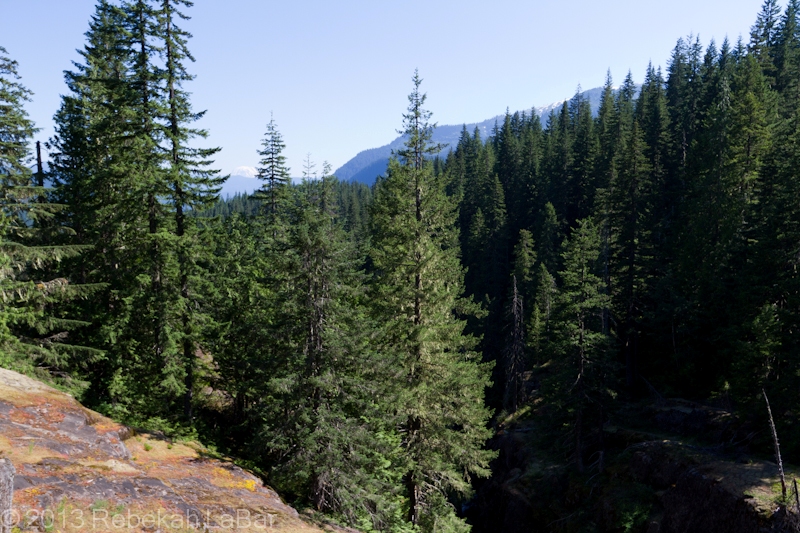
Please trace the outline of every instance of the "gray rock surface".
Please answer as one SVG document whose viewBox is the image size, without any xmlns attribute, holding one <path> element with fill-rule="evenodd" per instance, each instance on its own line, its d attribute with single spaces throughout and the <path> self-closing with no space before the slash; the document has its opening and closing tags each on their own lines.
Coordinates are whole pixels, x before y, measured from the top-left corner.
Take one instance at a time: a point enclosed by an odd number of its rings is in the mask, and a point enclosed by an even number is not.
<svg viewBox="0 0 800 533">
<path fill-rule="evenodd" d="M 14 486 L 15 469 L 11 461 L 4 459 L 0 459 L 0 533 L 11 533 L 12 509 Z"/>
</svg>

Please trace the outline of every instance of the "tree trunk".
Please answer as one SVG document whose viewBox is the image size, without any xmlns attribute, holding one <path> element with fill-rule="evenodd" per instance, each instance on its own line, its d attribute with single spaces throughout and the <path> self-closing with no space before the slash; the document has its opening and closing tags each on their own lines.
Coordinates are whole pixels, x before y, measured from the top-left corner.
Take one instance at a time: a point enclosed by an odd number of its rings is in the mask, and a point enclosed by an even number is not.
<svg viewBox="0 0 800 533">
<path fill-rule="evenodd" d="M 405 475 L 404 482 L 406 489 L 407 496 L 409 500 L 408 521 L 414 525 L 418 524 L 419 518 L 420 488 L 412 470 Z M 416 439 L 421 425 L 420 420 L 416 417 L 409 417 L 406 423 L 408 444 L 410 448 L 416 445 Z M 418 463 L 418 457 L 415 457 L 416 453 L 412 451 L 411 456 L 414 463 Z"/>
<path fill-rule="evenodd" d="M 583 437 L 582 433 L 583 411 L 579 406 L 577 413 L 575 425 L 575 452 L 576 466 L 579 473 L 583 473 L 584 471 L 583 454 L 582 456 L 583 448 Z"/>
</svg>

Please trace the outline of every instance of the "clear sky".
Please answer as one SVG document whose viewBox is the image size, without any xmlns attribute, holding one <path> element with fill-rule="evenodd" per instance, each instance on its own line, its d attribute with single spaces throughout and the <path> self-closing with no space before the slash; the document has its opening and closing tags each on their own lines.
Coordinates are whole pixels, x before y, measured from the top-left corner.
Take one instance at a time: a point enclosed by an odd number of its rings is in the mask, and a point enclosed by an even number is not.
<svg viewBox="0 0 800 533">
<path fill-rule="evenodd" d="M 602 85 L 608 68 L 620 83 L 629 69 L 640 82 L 649 61 L 664 67 L 678 38 L 694 32 L 702 41 L 746 38 L 763 0 L 491 0 L 283 0 L 197 0 L 184 27 L 195 35 L 189 46 L 197 61 L 189 68 L 198 78 L 189 84 L 195 110 L 208 110 L 200 125 L 210 131 L 209 145 L 223 147 L 215 166 L 228 174 L 238 166 L 257 166 L 259 146 L 271 111 L 283 135 L 292 175 L 299 176 L 307 153 L 320 165 L 324 159 L 337 168 L 361 150 L 385 144 L 397 136 L 415 68 L 419 68 L 434 120 L 444 125 L 477 122 L 504 112 L 544 105 L 572 96 L 578 84 L 587 89 Z M 0 43 L 19 64 L 23 83 L 36 93 L 26 109 L 42 130 L 38 138 L 44 140 L 52 134 L 52 117 L 65 90 L 62 73 L 77 59 L 95 2 L 91 0 L 0 0 Z"/>
</svg>

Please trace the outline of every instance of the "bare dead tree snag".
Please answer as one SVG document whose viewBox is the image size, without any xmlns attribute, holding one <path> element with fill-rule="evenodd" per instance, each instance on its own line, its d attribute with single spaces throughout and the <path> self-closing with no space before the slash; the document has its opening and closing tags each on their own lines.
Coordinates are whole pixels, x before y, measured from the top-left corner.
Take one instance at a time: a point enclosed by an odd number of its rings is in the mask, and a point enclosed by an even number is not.
<svg viewBox="0 0 800 533">
<path fill-rule="evenodd" d="M 776 428 L 768 399 L 765 390 L 761 389 L 764 396 L 767 407 L 769 417 L 769 421 L 775 450 L 775 454 L 778 467 L 781 484 L 783 501 L 784 500 L 785 502 L 787 494 L 784 471 L 782 463 L 778 438 Z"/>
</svg>

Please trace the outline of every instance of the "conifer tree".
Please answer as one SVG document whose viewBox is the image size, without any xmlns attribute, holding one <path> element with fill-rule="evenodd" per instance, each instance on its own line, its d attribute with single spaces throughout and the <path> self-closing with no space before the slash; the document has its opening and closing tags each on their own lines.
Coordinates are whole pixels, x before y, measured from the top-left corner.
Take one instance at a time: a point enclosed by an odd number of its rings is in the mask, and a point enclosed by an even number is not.
<svg viewBox="0 0 800 533">
<path fill-rule="evenodd" d="M 524 218 L 526 207 L 524 203 L 527 197 L 525 193 L 525 174 L 522 168 L 523 162 L 518 129 L 519 117 L 518 113 L 513 116 L 506 112 L 503 124 L 493 141 L 496 155 L 494 170 L 505 193 L 509 193 L 508 217 L 510 223 L 509 227 L 512 235 L 518 232 Z"/>
<path fill-rule="evenodd" d="M 458 198 L 459 203 L 463 201 L 467 179 L 466 174 L 467 167 L 465 150 L 468 149 L 470 142 L 470 135 L 466 128 L 463 124 L 459 139 L 454 149 L 449 152 L 444 163 L 444 170 L 448 175 L 448 185 L 447 189 L 448 195 Z M 460 215 L 459 222 L 463 225 L 463 220 Z"/>
<path fill-rule="evenodd" d="M 800 73 L 800 18 L 800 0 L 788 0 L 786 8 L 778 23 L 774 47 L 775 63 L 775 87 L 778 92 L 783 92 L 790 89 L 798 90 L 796 85 L 800 84 L 797 80 Z"/>
<path fill-rule="evenodd" d="M 532 301 L 536 290 L 535 283 L 537 258 L 536 247 L 531 232 L 523 228 L 519 233 L 519 238 L 514 249 L 514 259 L 512 272 L 515 277 L 519 292 L 526 301 Z"/>
<path fill-rule="evenodd" d="M 542 126 L 538 114 L 532 111 L 521 134 L 520 146 L 522 165 L 521 171 L 522 175 L 518 183 L 522 186 L 511 193 L 522 197 L 519 201 L 521 205 L 519 226 L 531 228 L 534 224 L 535 215 L 542 207 L 544 200 L 544 193 L 547 189 L 541 181 L 543 177 L 541 170 L 542 152 Z"/>
<path fill-rule="evenodd" d="M 634 121 L 632 128 L 624 140 L 625 144 L 622 150 L 619 174 L 613 188 L 611 215 L 611 224 L 614 241 L 612 246 L 614 274 L 616 278 L 615 305 L 619 324 L 618 333 L 624 350 L 626 362 L 626 384 L 631 387 L 637 374 L 638 343 L 649 271 L 649 264 L 652 254 L 650 243 L 652 204 L 650 176 L 650 166 L 645 154 L 645 143 L 638 122 Z"/>
<path fill-rule="evenodd" d="M 161 61 L 165 43 L 160 8 L 153 0 L 131 0 L 122 4 L 126 57 L 126 82 L 130 96 L 126 112 L 130 113 L 126 133 L 128 145 L 126 170 L 131 177 L 133 202 L 127 202 L 132 230 L 122 245 L 135 249 L 133 281 L 124 292 L 126 311 L 116 342 L 122 352 L 112 387 L 112 405 L 124 416 L 132 416 L 144 423 L 149 419 L 170 419 L 182 412 L 178 402 L 185 397 L 185 368 L 181 338 L 183 329 L 180 306 L 180 276 L 175 235 L 174 206 L 171 201 L 173 183 L 169 176 L 170 160 L 167 119 L 170 111 L 167 71 Z"/>
<path fill-rule="evenodd" d="M 698 119 L 700 92 L 700 55 L 702 48 L 698 38 L 693 41 L 691 36 L 687 40 L 679 39 L 673 52 L 668 69 L 668 75 L 666 93 L 670 119 L 673 129 L 672 142 L 673 140 L 671 173 L 679 180 L 685 182 L 690 148 L 699 125 Z"/>
<path fill-rule="evenodd" d="M 531 234 L 528 230 L 522 229 L 520 233 L 518 242 L 514 250 L 513 285 L 520 298 L 524 332 L 524 344 L 527 352 L 531 352 L 534 357 L 538 359 L 546 342 L 548 323 L 551 312 L 553 291 L 555 284 L 543 263 L 538 261 L 535 244 Z M 526 353 L 526 360 L 531 354 Z M 512 305 L 516 299 L 512 298 Z"/>
<path fill-rule="evenodd" d="M 547 170 L 550 175 L 548 182 L 548 199 L 554 206 L 557 214 L 561 218 L 565 217 L 569 199 L 569 187 L 573 183 L 571 174 L 574 136 L 571 126 L 571 120 L 568 103 L 564 102 L 558 114 L 552 114 L 547 130 L 547 141 L 546 148 L 549 152 L 545 159 L 549 164 Z"/>
<path fill-rule="evenodd" d="M 606 78 L 597 114 L 595 129 L 598 137 L 598 152 L 594 167 L 596 188 L 600 191 L 606 191 L 613 179 L 615 171 L 615 159 L 616 149 L 619 143 L 617 135 L 614 90 L 612 78 L 609 70 Z M 601 205 L 603 199 L 598 199 L 596 206 L 599 211 L 604 209 Z"/>
<path fill-rule="evenodd" d="M 777 0 L 764 0 L 762 7 L 750 32 L 749 55 L 757 63 L 768 80 L 774 83 L 775 71 L 775 47 L 777 40 L 777 27 L 780 14 L 780 7 Z"/>
<path fill-rule="evenodd" d="M 127 135 L 131 93 L 126 83 L 126 63 L 129 54 L 125 47 L 124 14 L 120 9 L 103 0 L 99 2 L 90 23 L 85 50 L 79 51 L 86 64 L 75 63 L 75 71 L 65 72 L 69 94 L 62 97 L 62 104 L 55 116 L 56 134 L 50 142 L 52 159 L 50 176 L 56 186 L 52 196 L 68 206 L 59 220 L 75 232 L 74 240 L 79 244 L 94 244 L 99 251 L 97 258 L 93 252 L 86 252 L 80 259 L 86 266 L 80 269 L 80 276 L 86 280 L 90 271 L 99 267 L 97 261 L 105 259 L 114 264 L 113 269 L 119 270 L 120 265 L 110 241 L 118 235 L 120 223 L 118 216 L 125 192 L 133 187 L 132 179 L 125 171 L 125 152 L 119 148 L 119 140 Z"/>
<path fill-rule="evenodd" d="M 482 256 L 480 260 L 487 272 L 484 285 L 486 293 L 493 300 L 501 301 L 505 287 L 508 274 L 508 227 L 509 223 L 506 206 L 506 198 L 503 186 L 498 177 L 494 177 L 486 183 L 488 189 L 484 194 L 485 201 L 483 213 L 486 219 L 487 230 L 486 239 L 480 246 Z"/>
<path fill-rule="evenodd" d="M 608 304 L 608 296 L 603 294 L 603 281 L 597 274 L 600 241 L 597 229 L 591 220 L 580 220 L 563 247 L 564 269 L 559 273 L 563 281 L 556 298 L 557 331 L 551 349 L 554 362 L 558 369 L 551 385 L 555 401 L 563 404 L 573 418 L 574 444 L 574 461 L 579 472 L 584 472 L 583 452 L 587 437 L 586 432 L 591 420 L 598 420 L 602 433 L 603 411 L 597 408 L 608 402 L 608 387 L 613 368 L 608 357 L 608 336 L 602 332 L 602 311 Z M 592 408 L 597 409 L 596 413 L 589 413 Z"/>
<path fill-rule="evenodd" d="M 466 281 L 467 292 L 482 300 L 487 297 L 491 300 L 497 296 L 497 279 L 494 277 L 501 265 L 505 248 L 505 231 L 507 219 L 504 190 L 498 178 L 494 173 L 495 159 L 491 143 L 482 144 L 478 130 L 459 149 L 459 155 L 463 155 L 465 162 L 465 191 L 460 218 L 462 222 L 462 239 L 463 261 L 468 270 Z"/>
<path fill-rule="evenodd" d="M 142 228 L 147 226 L 146 202 L 142 201 L 139 174 L 142 144 L 134 132 L 140 124 L 136 109 L 141 91 L 134 89 L 129 70 L 132 54 L 128 17 L 124 10 L 106 1 L 100 1 L 97 6 L 86 34 L 87 44 L 80 53 L 84 62 L 75 64 L 75 70 L 66 73 L 68 91 L 55 117 L 56 134 L 51 141 L 51 177 L 55 185 L 53 197 L 68 206 L 58 219 L 75 233 L 69 242 L 90 247 L 77 261 L 65 261 L 66 271 L 83 282 L 106 284 L 106 290 L 76 307 L 75 311 L 93 322 L 93 326 L 84 332 L 83 341 L 106 350 L 106 357 L 89 368 L 93 378 L 85 399 L 99 406 L 115 404 L 124 412 L 133 396 L 130 385 L 141 382 L 138 378 L 128 381 L 124 377 L 135 373 L 138 346 L 137 339 L 129 330 L 129 321 L 136 313 L 132 298 L 140 285 L 137 277 L 144 274 L 143 253 L 147 246 Z"/>
<path fill-rule="evenodd" d="M 593 181 L 594 168 L 598 147 L 598 139 L 595 131 L 590 103 L 578 93 L 571 101 L 571 118 L 574 140 L 571 147 L 572 155 L 570 159 L 571 169 L 570 176 L 572 181 L 569 186 L 568 195 L 568 212 L 566 216 L 567 222 L 571 225 L 576 220 L 589 216 L 593 209 L 594 203 L 593 193 L 596 187 Z"/>
<path fill-rule="evenodd" d="M 621 143 L 618 124 L 619 118 L 617 111 L 611 74 L 609 70 L 604 87 L 595 127 L 597 131 L 598 143 L 598 155 L 595 161 L 594 172 L 595 176 L 596 196 L 594 204 L 594 215 L 598 221 L 601 243 L 600 257 L 602 265 L 601 270 L 606 289 L 605 294 L 610 293 L 611 279 L 611 245 L 612 239 L 611 216 L 611 199 L 613 195 L 613 186 L 616 186 L 619 160 L 619 150 Z M 603 330 L 606 334 L 609 330 L 610 318 L 610 309 L 605 309 L 603 315 Z"/>
<path fill-rule="evenodd" d="M 184 62 L 194 60 L 186 47 L 189 34 L 176 25 L 176 20 L 189 18 L 179 8 L 192 6 L 192 2 L 185 0 L 163 0 L 159 14 L 164 44 L 166 103 L 165 137 L 168 156 L 167 178 L 170 183 L 178 261 L 178 295 L 177 303 L 180 325 L 179 343 L 181 347 L 183 372 L 185 376 L 184 415 L 188 421 L 192 420 L 192 398 L 197 351 L 203 334 L 201 325 L 209 319 L 200 312 L 204 262 L 208 261 L 210 247 L 196 224 L 196 219 L 187 217 L 187 211 L 203 210 L 216 202 L 220 186 L 226 178 L 216 176 L 220 171 L 209 169 L 211 158 L 220 148 L 198 148 L 191 145 L 193 140 L 207 137 L 207 132 L 191 125 L 203 116 L 204 112 L 194 112 L 183 84 L 195 78 L 187 72 Z"/>
<path fill-rule="evenodd" d="M 669 121 L 664 80 L 660 70 L 649 65 L 641 91 L 636 103 L 636 119 L 641 128 L 650 169 L 650 180 L 656 200 L 653 207 L 654 211 L 652 218 L 655 225 L 654 232 L 658 233 L 658 241 L 663 244 L 666 240 L 666 231 L 671 225 L 670 217 L 675 211 L 675 201 L 677 185 L 670 180 L 667 171 L 670 155 Z"/>
<path fill-rule="evenodd" d="M 219 222 L 217 245 L 211 265 L 210 278 L 218 290 L 211 295 L 214 334 L 210 337 L 209 348 L 213 353 L 217 369 L 215 380 L 216 388 L 227 391 L 233 399 L 227 429 L 233 439 L 245 444 L 250 442 L 252 431 L 251 410 L 261 396 L 263 384 L 272 373 L 268 362 L 274 355 L 274 326 L 279 305 L 273 288 L 269 283 L 269 275 L 273 268 L 272 258 L 263 245 L 262 226 L 254 223 L 254 216 L 248 217 L 236 213 Z"/>
<path fill-rule="evenodd" d="M 557 292 L 557 287 L 555 278 L 548 270 L 544 263 L 540 262 L 537 268 L 535 281 L 536 291 L 531 314 L 529 321 L 527 345 L 532 352 L 534 359 L 537 363 L 543 363 L 547 354 L 551 337 L 553 325 L 552 321 L 555 296 Z"/>
<path fill-rule="evenodd" d="M 263 202 L 265 213 L 274 218 L 278 215 L 280 209 L 286 202 L 287 188 L 290 184 L 290 178 L 289 169 L 286 165 L 286 158 L 282 153 L 285 147 L 282 137 L 273 118 L 271 116 L 262 144 L 263 148 L 258 153 L 262 157 L 258 171 L 257 178 L 265 183 L 254 193 L 253 197 Z"/>
<path fill-rule="evenodd" d="M 402 133 L 407 137 L 404 146 L 390 162 L 387 176 L 377 182 L 372 210 L 372 246 L 370 254 L 377 274 L 373 287 L 376 314 L 385 326 L 382 344 L 385 355 L 393 354 L 396 359 L 402 385 L 398 409 L 403 456 L 405 493 L 408 507 L 408 521 L 427 531 L 464 530 L 447 500 L 449 494 L 469 494 L 469 475 L 485 476 L 492 453 L 481 448 L 488 435 L 485 425 L 489 414 L 483 405 L 482 392 L 488 384 L 488 367 L 480 363 L 474 348 L 476 341 L 464 334 L 465 321 L 460 317 L 471 307 L 461 299 L 464 275 L 459 260 L 455 207 L 445 193 L 444 180 L 433 174 L 429 158 L 441 149 L 430 141 L 433 129 L 429 121 L 431 113 L 423 108 L 426 97 L 420 90 L 421 78 L 415 73 Z"/>
<path fill-rule="evenodd" d="M 24 108 L 24 103 L 30 99 L 31 92 L 20 83 L 16 62 L 9 57 L 6 49 L 0 46 L 0 297 L 0 364 L 28 370 L 35 366 L 54 371 L 80 369 L 79 355 L 86 361 L 99 358 L 103 352 L 70 343 L 70 332 L 88 322 L 66 317 L 53 307 L 70 300 L 91 295 L 98 287 L 77 284 L 62 276 L 52 267 L 63 259 L 79 255 L 82 247 L 58 244 L 53 236 L 63 230 L 51 225 L 61 206 L 44 201 L 45 188 L 33 184 L 29 162 L 31 137 L 37 131 Z M 51 274 L 55 279 L 46 279 Z"/>
<path fill-rule="evenodd" d="M 540 216 L 541 220 L 537 238 L 539 259 L 544 266 L 551 272 L 557 272 L 560 263 L 558 253 L 561 242 L 561 234 L 559 221 L 557 215 L 556 210 L 552 203 L 547 202 L 544 207 Z"/>
<path fill-rule="evenodd" d="M 286 213 L 293 223 L 286 228 L 286 244 L 280 258 L 273 255 L 270 267 L 282 271 L 270 287 L 275 307 L 271 338 L 280 340 L 276 350 L 262 350 L 261 365 L 267 374 L 253 409 L 259 420 L 253 445 L 262 450 L 271 463 L 271 479 L 283 488 L 308 499 L 318 510 L 339 514 L 355 525 L 366 519 L 370 528 L 389 529 L 401 516 L 398 473 L 393 468 L 399 442 L 392 437 L 393 415 L 388 409 L 392 395 L 387 378 L 396 374 L 370 346 L 370 336 L 374 328 L 365 311 L 363 275 L 356 270 L 357 260 L 354 247 L 335 220 L 338 209 L 334 197 L 335 180 L 326 165 L 321 180 L 307 180 L 296 190 Z"/>
<path fill-rule="evenodd" d="M 782 375 L 780 369 L 796 366 L 797 341 L 792 333 L 800 318 L 795 310 L 800 282 L 797 272 L 796 242 L 800 233 L 797 229 L 800 216 L 796 203 L 799 192 L 796 168 L 800 157 L 798 146 L 800 136 L 800 86 L 795 77 L 783 77 L 783 86 L 781 73 L 791 66 L 791 61 L 778 61 L 777 98 L 774 121 L 769 121 L 766 150 L 761 159 L 761 166 L 755 186 L 756 202 L 752 205 L 753 225 L 750 235 L 755 238 L 751 252 L 756 256 L 753 260 L 753 277 L 757 282 L 758 290 L 753 290 L 750 302 L 750 316 L 743 329 L 742 342 L 751 343 L 755 350 L 762 351 L 756 344 L 763 342 L 771 346 L 769 352 L 773 359 L 769 366 L 774 370 L 768 374 L 773 380 Z M 783 32 L 794 23 L 789 20 L 790 11 L 797 8 L 797 2 L 790 2 L 781 20 L 781 45 L 795 37 Z M 781 394 L 790 402 L 792 388 L 796 386 L 796 380 L 781 379 Z M 783 53 L 783 60 L 790 60 L 796 51 Z"/>
<path fill-rule="evenodd" d="M 740 282 L 736 284 L 737 310 L 750 310 L 746 318 L 735 319 L 743 329 L 742 339 L 751 339 L 755 336 L 748 332 L 761 330 L 763 325 L 773 321 L 759 316 L 763 313 L 775 314 L 777 307 L 774 291 L 764 288 L 773 286 L 774 271 L 767 266 L 775 254 L 765 251 L 774 243 L 775 227 L 765 223 L 773 207 L 775 185 L 773 169 L 764 166 L 772 163 L 773 135 L 782 131 L 776 118 L 778 106 L 778 97 L 769 87 L 770 81 L 752 53 L 740 59 L 734 74 L 732 86 L 734 97 L 731 103 L 730 144 L 729 172 L 726 177 L 731 210 L 727 221 L 731 228 L 732 249 L 730 253 L 734 258 L 729 268 Z M 750 354 L 739 354 L 740 358 L 750 360 Z"/>
<path fill-rule="evenodd" d="M 216 149 L 197 148 L 193 142 L 206 134 L 192 124 L 203 115 L 193 111 L 183 84 L 191 80 L 184 63 L 193 60 L 187 49 L 188 35 L 176 25 L 176 20 L 188 18 L 178 9 L 192 4 L 181 0 L 135 0 L 114 5 L 104 0 L 99 3 L 88 31 L 83 63 L 66 76 L 70 93 L 64 97 L 57 118 L 57 135 L 52 142 L 55 152 L 53 164 L 57 198 L 73 204 L 65 220 L 76 232 L 76 242 L 93 246 L 85 261 L 70 267 L 85 280 L 108 283 L 108 291 L 83 309 L 99 321 L 89 337 L 94 344 L 108 349 L 109 358 L 94 369 L 98 378 L 91 396 L 101 405 L 141 421 L 151 417 L 175 417 L 183 398 L 183 413 L 191 421 L 193 373 L 207 315 L 202 305 L 203 273 L 210 249 L 190 212 L 203 210 L 215 202 L 220 179 L 208 167 Z"/>
</svg>

